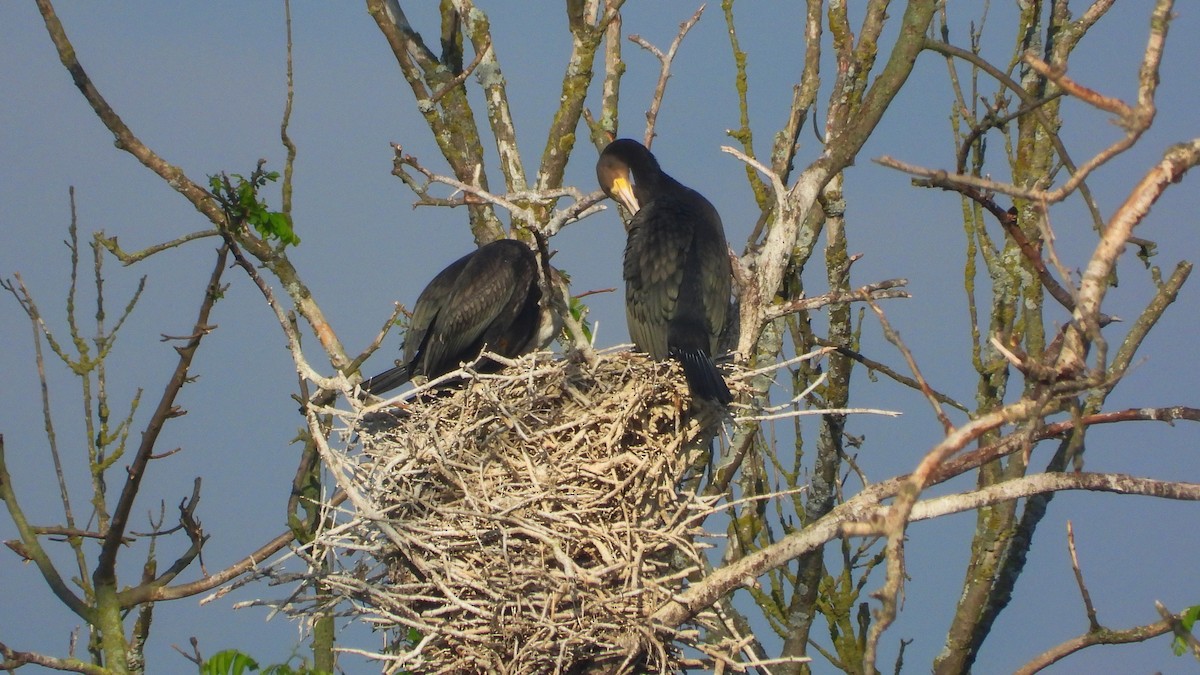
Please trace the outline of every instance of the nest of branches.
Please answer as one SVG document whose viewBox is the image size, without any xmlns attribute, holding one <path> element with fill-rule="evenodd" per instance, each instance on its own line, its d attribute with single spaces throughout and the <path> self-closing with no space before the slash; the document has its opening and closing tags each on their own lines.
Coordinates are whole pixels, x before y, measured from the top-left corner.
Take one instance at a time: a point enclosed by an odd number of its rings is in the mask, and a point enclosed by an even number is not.
<svg viewBox="0 0 1200 675">
<path fill-rule="evenodd" d="M 651 625 L 649 618 L 702 564 L 699 523 L 709 508 L 689 490 L 679 488 L 706 464 L 715 416 L 702 408 L 692 414 L 683 375 L 673 363 L 656 363 L 630 352 L 602 353 L 596 367 L 535 353 L 497 375 L 473 374 L 460 388 L 412 399 L 382 415 L 369 415 L 354 425 L 359 453 L 345 455 L 352 519 L 329 529 L 318 543 L 353 556 L 356 563 L 321 579 L 322 590 L 349 603 L 362 618 L 388 631 L 388 669 L 418 668 L 420 672 L 558 673 L 611 672 L 671 672 L 680 669 L 680 644 L 694 643 L 695 631 Z"/>
</svg>

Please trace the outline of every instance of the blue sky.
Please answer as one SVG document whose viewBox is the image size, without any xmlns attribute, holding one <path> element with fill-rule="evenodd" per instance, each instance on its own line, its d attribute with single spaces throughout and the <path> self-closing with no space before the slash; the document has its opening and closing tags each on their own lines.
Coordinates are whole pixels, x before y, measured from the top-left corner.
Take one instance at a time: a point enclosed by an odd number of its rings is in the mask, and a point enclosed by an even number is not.
<svg viewBox="0 0 1200 675">
<path fill-rule="evenodd" d="M 360 3 L 306 3 L 294 9 L 296 100 L 290 133 L 297 143 L 295 218 L 303 243 L 291 255 L 343 341 L 353 351 L 369 343 L 397 300 L 410 305 L 429 277 L 472 246 L 463 211 L 412 208 L 413 195 L 390 173 L 393 141 L 437 170 L 446 170 L 385 42 Z M 116 6 L 61 2 L 60 15 L 92 80 L 142 140 L 197 181 L 220 170 L 246 174 L 260 157 L 278 169 L 285 154 L 277 139 L 285 92 L 282 3 L 127 3 Z M 31 3 L 7 2 L 0 12 L 0 277 L 20 272 L 56 331 L 65 331 L 67 189 L 75 185 L 81 235 L 103 229 L 130 250 L 206 227 L 204 220 L 176 193 L 120 150 L 70 82 Z M 213 315 L 217 326 L 192 368 L 200 378 L 179 401 L 190 413 L 170 424 L 159 448 L 184 450 L 154 465 L 137 510 L 137 531 L 164 500 L 169 516 L 198 474 L 204 478 L 200 517 L 212 538 L 204 553 L 207 570 L 217 571 L 283 530 L 287 489 L 295 467 L 295 375 L 278 328 L 244 275 L 228 274 L 232 287 Z M 868 161 L 883 154 L 927 166 L 950 166 L 953 156 L 945 62 L 928 52 L 846 178 L 850 248 L 865 255 L 854 267 L 854 284 L 907 276 L 914 298 L 885 306 L 932 382 L 963 401 L 973 398 L 962 282 L 960 202 L 953 195 L 912 188 L 907 178 Z M 1114 629 L 1153 621 L 1156 598 L 1177 609 L 1200 601 L 1194 578 L 1196 505 L 1107 495 L 1065 494 L 1055 499 L 1011 608 L 1003 615 L 979 661 L 979 672 L 1004 672 L 1087 627 L 1065 554 L 1064 521 L 1070 518 L 1101 620 Z M 708 196 L 722 214 L 729 242 L 740 251 L 757 215 L 740 163 L 718 150 L 737 121 L 731 56 L 719 6 L 712 5 L 680 49 L 653 146 L 666 171 Z M 142 386 L 146 393 L 133 427 L 144 425 L 175 357 L 158 336 L 189 331 L 217 243 L 211 239 L 125 269 L 108 259 L 106 292 L 112 316 L 144 273 L 148 286 L 115 351 L 109 391 L 119 409 Z M 527 170 L 535 170 L 570 45 L 560 8 L 545 12 L 488 4 Z M 3 336 L 0 424 L 19 496 L 35 523 L 60 519 L 42 424 L 29 324 L 12 298 L 0 299 Z M 899 638 L 916 638 L 904 655 L 910 672 L 924 670 L 940 648 L 962 577 L 973 516 L 959 515 L 910 529 L 910 582 L 902 618 L 884 639 L 883 664 L 892 662 Z M 233 601 L 283 592 L 258 586 L 198 608 L 193 599 L 159 605 L 149 653 L 153 672 L 186 671 L 188 665 L 168 647 L 196 635 L 205 653 L 236 646 L 269 661 L 283 659 L 299 638 L 295 625 L 258 609 L 230 610 Z M 1197 136 L 1195 72 L 1200 20 L 1191 4 L 1179 3 L 1164 62 L 1157 123 L 1139 145 L 1090 182 L 1106 215 L 1169 144 Z M 782 121 L 801 65 L 797 9 L 790 2 L 737 5 L 739 38 L 750 59 L 751 112 L 760 154 Z M 1196 404 L 1198 293 L 1186 286 L 1108 407 Z M 859 461 L 875 481 L 910 469 L 937 439 L 940 428 L 919 396 L 859 377 L 856 403 L 905 411 L 902 419 L 853 418 L 847 430 L 868 439 Z M 1144 425 L 1092 431 L 1086 469 L 1200 482 L 1194 427 Z M 75 619 L 52 598 L 34 569 L 6 551 L 0 555 L 0 640 L 15 648 L 63 655 Z M 1131 99 L 1148 21 L 1146 3 L 1119 3 L 1072 58 L 1071 76 L 1110 95 Z M 558 265 L 572 273 L 574 292 L 619 286 L 623 232 L 612 210 L 567 227 L 552 243 Z M 1198 253 L 1194 175 L 1163 197 L 1137 234 L 1160 242 L 1157 263 L 1166 269 Z M 1144 646 L 1090 649 L 1053 672 L 1187 670 L 1162 639 Z M 658 65 L 651 56 L 627 43 L 621 134 L 639 137 Z M 49 377 L 58 434 L 68 466 L 81 467 L 78 386 L 60 365 L 50 362 Z M 629 3 L 624 27 L 665 48 L 695 7 L 684 3 Z M 1118 137 L 1107 116 L 1067 100 L 1065 139 L 1077 162 Z M 1090 224 L 1076 203 L 1052 213 L 1062 255 L 1074 269 L 1090 250 Z M 1128 253 L 1108 311 L 1134 317 L 1152 291 L 1146 274 Z M 620 293 L 589 297 L 601 346 L 627 341 Z M 994 3 L 985 54 L 1002 63 L 1009 57 L 1007 3 Z M 566 181 L 592 191 L 594 152 L 579 147 Z M 901 361 L 868 318 L 863 351 L 898 367 Z M 406 8 L 419 30 L 436 34 L 431 8 Z M 800 164 L 820 152 L 810 124 L 801 137 Z M 398 341 L 393 335 L 367 371 L 389 366 Z M 71 473 L 77 511 L 83 509 L 85 475 Z M 952 25 L 952 40 L 965 45 L 966 14 Z M 816 265 L 805 279 L 814 293 L 825 285 Z M 183 549 L 174 541 L 159 544 L 162 562 Z M 0 540 L 15 536 L 8 518 L 0 518 Z M 130 579 L 141 560 L 129 555 L 124 573 Z M 355 634 L 356 646 L 373 647 L 377 639 Z"/>
</svg>

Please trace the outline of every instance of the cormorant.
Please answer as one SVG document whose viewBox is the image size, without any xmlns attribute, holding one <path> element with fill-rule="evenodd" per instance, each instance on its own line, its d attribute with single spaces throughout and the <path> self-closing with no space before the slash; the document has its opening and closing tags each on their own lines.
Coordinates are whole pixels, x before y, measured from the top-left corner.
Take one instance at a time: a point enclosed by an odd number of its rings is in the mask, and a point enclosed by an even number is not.
<svg viewBox="0 0 1200 675">
<path fill-rule="evenodd" d="M 652 153 L 639 142 L 621 138 L 610 143 L 601 154 L 595 171 L 602 190 L 633 214 L 627 227 L 628 237 L 624 255 L 623 275 L 626 283 L 626 312 L 630 335 L 637 348 L 659 361 L 671 356 L 681 363 L 693 396 L 725 405 L 733 398 L 712 358 L 726 320 L 731 294 L 731 268 L 721 220 L 715 208 L 706 198 L 664 173 Z"/>
<path fill-rule="evenodd" d="M 362 391 L 377 395 L 401 386 L 416 376 L 434 378 L 458 368 L 460 363 L 473 361 L 484 349 L 504 357 L 515 358 L 548 344 L 560 329 L 560 318 L 551 306 L 556 293 L 550 287 L 548 263 L 542 269 L 537 255 L 525 244 L 511 239 L 501 239 L 483 246 L 452 263 L 433 278 L 417 299 L 405 337 L 403 360 L 396 366 L 361 383 Z M 500 370 L 500 364 L 487 360 L 478 367 L 485 371 Z"/>
</svg>

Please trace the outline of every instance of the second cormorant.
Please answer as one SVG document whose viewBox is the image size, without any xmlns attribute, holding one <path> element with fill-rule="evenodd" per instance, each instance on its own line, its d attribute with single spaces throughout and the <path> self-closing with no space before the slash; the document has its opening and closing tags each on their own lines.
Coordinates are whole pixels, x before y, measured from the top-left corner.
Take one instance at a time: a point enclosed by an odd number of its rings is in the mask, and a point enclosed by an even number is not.
<svg viewBox="0 0 1200 675">
<path fill-rule="evenodd" d="M 639 142 L 621 138 L 609 144 L 601 154 L 595 171 L 602 190 L 632 213 L 624 256 L 623 274 L 626 284 L 626 309 L 630 336 L 637 347 L 657 360 L 673 357 L 681 363 L 693 396 L 725 405 L 733 398 L 712 358 L 725 324 L 731 293 L 731 266 L 721 220 L 715 208 L 706 198 L 664 173 L 652 153 Z"/>
<path fill-rule="evenodd" d="M 460 363 L 474 361 L 484 349 L 503 357 L 515 358 L 544 346 L 554 338 L 560 327 L 560 318 L 552 306 L 556 291 L 550 287 L 550 265 L 541 265 L 537 255 L 526 244 L 510 239 L 501 239 L 483 246 L 452 263 L 433 278 L 417 299 L 405 337 L 403 359 L 397 366 L 364 381 L 361 386 L 363 391 L 377 395 L 396 388 L 419 375 L 432 379 L 458 368 Z M 499 370 L 500 364 L 487 360 L 476 367 L 485 372 Z"/>
</svg>

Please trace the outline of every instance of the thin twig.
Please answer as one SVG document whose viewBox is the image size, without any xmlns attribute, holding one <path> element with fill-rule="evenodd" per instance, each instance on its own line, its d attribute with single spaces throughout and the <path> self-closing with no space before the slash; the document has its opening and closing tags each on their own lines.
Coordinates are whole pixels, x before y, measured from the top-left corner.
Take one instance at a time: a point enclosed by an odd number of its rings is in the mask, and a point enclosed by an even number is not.
<svg viewBox="0 0 1200 675">
<path fill-rule="evenodd" d="M 1097 613 L 1084 580 L 1079 563 L 1076 549 L 1072 522 L 1068 520 L 1066 525 L 1067 531 L 1067 543 L 1073 572 L 1083 600 L 1091 631 L 1098 631 L 1101 627 L 1097 617 Z"/>
<path fill-rule="evenodd" d="M 660 69 L 659 76 L 649 108 L 646 114 L 647 124 L 644 136 L 643 143 L 647 148 L 651 147 L 655 133 L 655 125 L 665 92 L 667 82 L 670 76 L 670 69 L 681 42 L 694 25 L 698 22 L 706 6 L 702 4 L 689 19 L 681 23 L 679 30 L 665 54 L 659 49 L 637 34 L 629 35 L 628 39 L 654 55 L 660 61 Z"/>
</svg>

